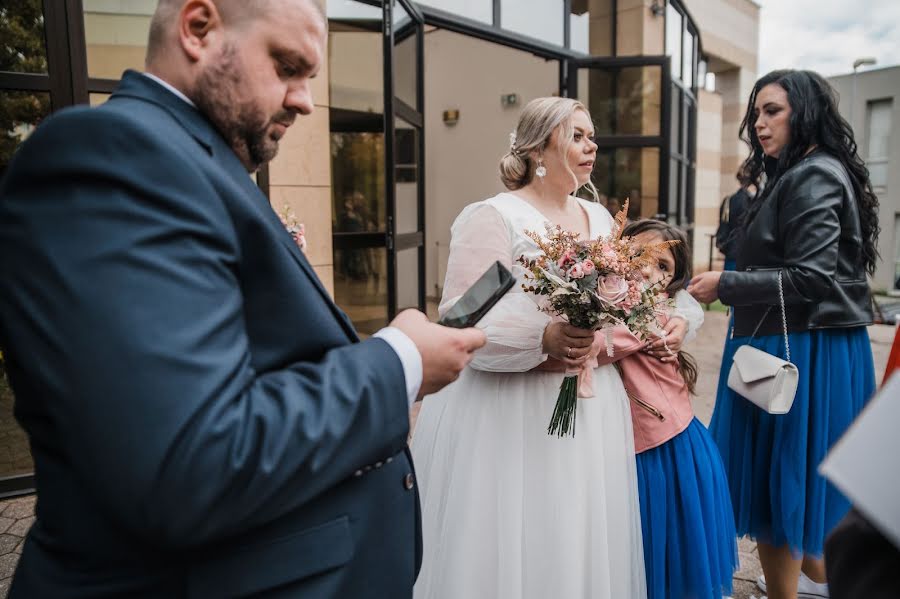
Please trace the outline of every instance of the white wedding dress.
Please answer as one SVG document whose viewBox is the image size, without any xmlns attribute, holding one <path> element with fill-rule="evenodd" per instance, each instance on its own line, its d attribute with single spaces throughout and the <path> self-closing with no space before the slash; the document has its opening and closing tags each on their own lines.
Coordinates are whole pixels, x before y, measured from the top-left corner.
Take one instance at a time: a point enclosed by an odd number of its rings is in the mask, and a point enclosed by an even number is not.
<svg viewBox="0 0 900 599">
<path fill-rule="evenodd" d="M 644 599 L 646 591 L 630 407 L 620 378 L 613 365 L 596 368 L 593 379 L 594 398 L 578 399 L 575 437 L 558 438 L 546 432 L 564 374 L 530 370 L 548 358 L 541 350 L 543 332 L 550 319 L 521 288 L 524 270 L 515 260 L 521 255 L 536 256 L 539 249 L 524 233 L 526 229 L 543 233 L 546 220 L 536 208 L 513 194 L 504 193 L 466 207 L 454 223 L 444 293 L 439 310 L 442 315 L 496 259 L 512 270 L 518 283 L 478 324 L 487 334 L 487 342 L 455 383 L 424 399 L 413 436 L 412 451 L 420 487 L 423 516 L 424 560 L 414 591 L 414 599 Z M 589 217 L 591 237 L 609 233 L 614 220 L 600 204 L 579 200 Z M 688 321 L 695 331 L 700 306 L 689 300 Z"/>
</svg>

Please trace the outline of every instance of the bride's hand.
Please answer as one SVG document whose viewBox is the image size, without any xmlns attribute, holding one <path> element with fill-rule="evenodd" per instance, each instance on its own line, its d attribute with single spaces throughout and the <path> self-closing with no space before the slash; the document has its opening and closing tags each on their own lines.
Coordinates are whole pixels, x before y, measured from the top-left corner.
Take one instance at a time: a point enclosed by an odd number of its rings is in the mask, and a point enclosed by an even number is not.
<svg viewBox="0 0 900 599">
<path fill-rule="evenodd" d="M 564 322 L 553 322 L 546 327 L 543 337 L 543 352 L 568 367 L 578 367 L 584 362 L 590 352 L 594 337 L 594 331 L 578 328 Z"/>
<path fill-rule="evenodd" d="M 664 334 L 662 338 L 658 338 L 649 343 L 643 351 L 659 359 L 664 362 L 673 362 L 677 360 L 677 354 L 681 349 L 688 330 L 688 325 L 685 319 L 681 317 L 671 317 L 663 328 Z"/>
</svg>

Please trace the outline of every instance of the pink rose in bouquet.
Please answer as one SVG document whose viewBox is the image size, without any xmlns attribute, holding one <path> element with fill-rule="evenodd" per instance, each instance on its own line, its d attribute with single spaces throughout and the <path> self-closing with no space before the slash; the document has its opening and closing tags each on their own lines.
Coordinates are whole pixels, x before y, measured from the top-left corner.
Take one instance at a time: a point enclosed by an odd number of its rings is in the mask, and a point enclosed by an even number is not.
<svg viewBox="0 0 900 599">
<path fill-rule="evenodd" d="M 597 297 L 604 303 L 608 305 L 613 306 L 622 302 L 629 296 L 629 285 L 627 280 L 622 276 L 615 274 L 611 274 L 598 279 Z"/>
</svg>

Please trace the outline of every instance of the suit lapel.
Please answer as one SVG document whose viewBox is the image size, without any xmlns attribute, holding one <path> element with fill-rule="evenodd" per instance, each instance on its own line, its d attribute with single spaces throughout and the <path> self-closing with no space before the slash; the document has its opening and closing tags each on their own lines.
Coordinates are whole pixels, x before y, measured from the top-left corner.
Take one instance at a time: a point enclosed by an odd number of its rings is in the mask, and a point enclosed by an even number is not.
<svg viewBox="0 0 900 599">
<path fill-rule="evenodd" d="M 352 342 L 360 340 L 355 329 L 347 316 L 333 301 L 310 264 L 273 210 L 269 201 L 248 175 L 246 170 L 232 150 L 212 125 L 200 112 L 153 80 L 135 71 L 128 70 L 124 73 L 122 80 L 114 95 L 133 97 L 163 106 L 195 139 L 200 145 L 220 163 L 230 178 L 246 192 L 249 201 L 268 225 L 271 232 L 284 245 L 328 307 Z"/>
</svg>

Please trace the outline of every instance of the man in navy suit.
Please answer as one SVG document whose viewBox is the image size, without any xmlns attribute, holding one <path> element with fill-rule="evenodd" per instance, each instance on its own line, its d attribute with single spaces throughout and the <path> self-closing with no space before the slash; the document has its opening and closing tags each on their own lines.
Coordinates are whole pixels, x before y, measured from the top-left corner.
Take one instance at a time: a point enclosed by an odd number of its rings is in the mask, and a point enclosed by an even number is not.
<svg viewBox="0 0 900 599">
<path fill-rule="evenodd" d="M 15 598 L 72 597 L 409 597 L 418 567 L 420 542 L 416 483 L 406 448 L 410 402 L 453 381 L 485 338 L 479 330 L 450 330 L 428 322 L 422 313 L 407 310 L 371 339 L 361 342 L 248 174 L 272 158 L 288 125 L 314 109 L 308 82 L 319 70 L 326 41 L 326 18 L 310 0 L 161 0 L 151 28 L 146 74 L 127 71 L 117 92 L 102 107 L 65 110 L 46 121 L 19 150 L 0 185 L 0 339 L 16 399 L 16 416 L 31 438 L 38 492 L 37 517 L 27 539 L 10 594 Z"/>
</svg>

